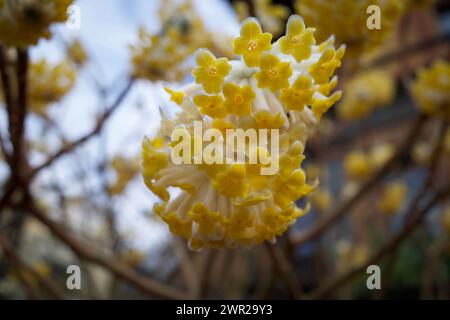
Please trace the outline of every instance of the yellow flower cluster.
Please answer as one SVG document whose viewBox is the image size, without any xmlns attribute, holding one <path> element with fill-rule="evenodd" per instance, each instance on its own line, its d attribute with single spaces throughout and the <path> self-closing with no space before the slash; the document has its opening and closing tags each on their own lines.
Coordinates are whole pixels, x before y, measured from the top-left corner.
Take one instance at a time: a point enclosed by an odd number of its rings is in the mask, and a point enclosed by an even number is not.
<svg viewBox="0 0 450 320">
<path fill-rule="evenodd" d="M 160 216 L 174 234 L 187 238 L 191 248 L 248 246 L 268 240 L 272 240 L 309 209 L 298 209 L 295 201 L 311 192 L 315 186 L 307 184 L 305 174 L 301 167 L 306 139 L 322 116 L 340 96 L 340 92 L 330 93 L 336 83 L 336 78 L 331 78 L 344 53 L 344 46 L 336 51 L 332 40 L 316 45 L 312 33 L 305 28 L 301 16 L 291 16 L 287 25 L 288 35 L 272 44 L 270 34 L 262 32 L 260 25 L 255 19 L 245 19 L 238 38 L 234 40 L 234 47 L 239 59 L 230 61 L 224 58 L 217 58 L 207 50 L 198 50 L 196 57 L 197 67 L 192 71 L 195 81 L 177 91 L 166 89 L 180 109 L 173 119 L 164 118 L 158 135 L 152 140 L 145 137 L 142 148 L 142 172 L 146 186 L 163 201 L 155 207 L 155 213 Z M 279 167 L 274 175 L 261 175 L 263 164 L 239 163 L 233 160 L 230 164 L 173 164 L 170 155 L 174 144 L 168 140 L 174 133 L 189 132 L 194 142 L 201 138 L 193 134 L 193 121 L 202 121 L 203 130 L 214 128 L 222 130 L 229 128 L 279 129 L 280 146 L 278 154 L 270 154 L 270 146 L 249 149 L 247 156 L 257 155 L 273 160 L 279 156 Z M 284 41 L 290 41 L 291 45 L 280 45 Z M 178 192 L 170 192 L 170 188 L 177 188 Z"/>
<path fill-rule="evenodd" d="M 53 103 L 60 101 L 74 86 L 76 79 L 76 72 L 67 61 L 53 65 L 49 64 L 44 58 L 35 62 L 31 63 L 29 73 L 29 103 L 31 111 L 39 115 L 44 115 L 48 106 Z"/>
<path fill-rule="evenodd" d="M 139 164 L 137 159 L 131 159 L 121 156 L 115 156 L 111 161 L 111 166 L 115 174 L 115 179 L 112 184 L 108 186 L 108 192 L 112 195 L 117 195 L 123 193 L 129 182 L 136 176 L 139 171 Z"/>
<path fill-rule="evenodd" d="M 289 15 L 289 8 L 283 5 L 277 4 L 273 4 L 271 0 L 252 0 L 252 6 L 255 16 L 261 24 L 263 30 L 272 34 L 275 36 L 279 35 L 283 30 L 285 21 Z M 239 20 L 242 21 L 251 15 L 249 11 L 249 6 L 248 2 L 242 1 L 236 1 L 234 4 L 235 11 L 237 12 Z"/>
<path fill-rule="evenodd" d="M 228 54 L 229 48 L 225 47 L 221 44 L 226 36 L 222 35 L 213 35 L 207 30 L 202 21 L 194 9 L 192 1 L 185 1 L 181 3 L 177 3 L 174 1 L 167 1 L 162 4 L 160 15 L 163 27 L 159 33 L 155 34 L 148 33 L 142 26 L 139 31 L 139 43 L 130 46 L 132 56 L 131 60 L 133 67 L 133 76 L 150 80 L 181 81 L 188 71 L 186 64 L 186 59 L 190 56 L 200 47 L 205 47 L 217 52 Z"/>
<path fill-rule="evenodd" d="M 363 118 L 370 114 L 374 109 L 388 105 L 393 101 L 395 94 L 395 81 L 393 76 L 387 72 L 378 70 L 374 70 L 359 74 L 352 78 L 345 84 L 344 89 L 345 94 L 342 99 L 337 108 L 339 117 L 346 120 L 354 120 Z"/>
<path fill-rule="evenodd" d="M 393 30 L 404 9 L 405 2 L 401 0 L 336 0 L 332 1 L 322 0 L 297 0 L 295 6 L 298 13 L 303 16 L 307 24 L 318 29 L 316 38 L 321 41 L 334 34 L 338 43 L 345 43 L 348 47 L 348 53 L 350 57 L 355 57 L 380 45 Z M 381 10 L 381 28 L 372 30 L 367 28 L 367 20 L 366 9 L 371 5 L 377 5 Z"/>
<path fill-rule="evenodd" d="M 402 182 L 391 182 L 384 187 L 380 198 L 378 201 L 378 207 L 382 213 L 390 215 L 395 213 L 399 211 L 404 203 L 405 199 L 407 195 L 408 189 L 406 184 Z"/>
<path fill-rule="evenodd" d="M 67 17 L 67 9 L 73 0 L 18 0 L 12 1 L 4 0 L 0 2 L 0 42 L 8 46 L 13 46 L 24 47 L 37 44 L 38 40 L 43 37 L 48 39 L 51 34 L 49 28 L 51 24 L 65 21 Z"/>
<path fill-rule="evenodd" d="M 437 61 L 429 68 L 419 71 L 418 75 L 411 87 L 414 98 L 422 112 L 432 116 L 442 117 L 448 119 L 450 118 L 450 63 L 446 61 Z"/>
</svg>

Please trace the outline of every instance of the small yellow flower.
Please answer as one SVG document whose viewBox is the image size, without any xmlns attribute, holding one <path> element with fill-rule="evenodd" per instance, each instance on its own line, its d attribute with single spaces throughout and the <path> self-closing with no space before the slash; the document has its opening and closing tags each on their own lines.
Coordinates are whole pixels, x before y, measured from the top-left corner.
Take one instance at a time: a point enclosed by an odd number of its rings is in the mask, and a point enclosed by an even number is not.
<svg viewBox="0 0 450 320">
<path fill-rule="evenodd" d="M 247 85 L 240 87 L 232 83 L 225 83 L 223 87 L 223 93 L 225 97 L 224 105 L 228 112 L 241 116 L 250 115 L 252 111 L 252 102 L 255 98 L 255 94 L 249 85 Z"/>
<path fill-rule="evenodd" d="M 188 213 L 188 215 L 192 220 L 198 224 L 199 228 L 199 232 L 206 235 L 209 235 L 213 233 L 215 228 L 215 224 L 220 221 L 221 215 L 217 212 L 213 212 L 208 209 L 203 203 L 199 202 L 194 204 L 192 208 Z"/>
<path fill-rule="evenodd" d="M 257 130 L 258 129 L 279 129 L 284 125 L 284 121 L 280 113 L 274 114 L 268 111 L 264 110 L 263 111 L 259 111 L 255 113 L 254 118 Z"/>
<path fill-rule="evenodd" d="M 342 96 L 342 92 L 340 91 L 336 91 L 330 96 L 324 99 L 315 99 L 312 104 L 311 107 L 312 110 L 317 119 L 320 121 L 323 114 L 329 110 L 341 97 Z"/>
<path fill-rule="evenodd" d="M 150 179 L 154 177 L 159 170 L 163 168 L 167 165 L 169 161 L 167 153 L 157 151 L 153 146 L 150 140 L 145 138 L 142 144 L 142 152 L 141 156 L 142 160 L 142 169 L 144 178 Z"/>
<path fill-rule="evenodd" d="M 244 209 L 241 209 L 236 212 L 230 218 L 225 221 L 225 226 L 227 226 L 227 232 L 231 239 L 240 239 L 244 237 L 247 228 L 252 227 L 254 220 L 254 216 Z"/>
<path fill-rule="evenodd" d="M 74 40 L 67 48 L 66 50 L 67 54 L 71 61 L 77 65 L 77 66 L 81 66 L 85 63 L 88 58 L 87 54 L 82 44 L 79 40 Z"/>
<path fill-rule="evenodd" d="M 224 100 L 220 95 L 201 95 L 194 96 L 194 103 L 200 108 L 200 112 L 209 116 L 213 118 L 224 118 L 227 114 L 227 110 L 223 104 Z"/>
<path fill-rule="evenodd" d="M 279 39 L 280 45 L 280 49 L 282 53 L 291 55 L 299 62 L 304 59 L 308 59 L 310 56 L 312 51 L 311 46 L 315 43 L 315 39 L 313 34 L 315 30 L 314 28 L 305 28 L 305 26 L 302 18 L 296 15 L 294 15 L 289 18 L 287 25 L 287 30 L 286 35 Z"/>
<path fill-rule="evenodd" d="M 234 198 L 239 196 L 241 197 L 245 197 L 249 186 L 246 177 L 246 170 L 244 166 L 239 164 L 232 164 L 225 172 L 221 172 L 217 174 L 216 178 L 213 182 L 214 187 L 216 188 L 218 192 L 229 197 Z"/>
<path fill-rule="evenodd" d="M 277 90 L 285 88 L 289 86 L 289 79 L 292 74 L 292 70 L 289 62 L 281 62 L 277 56 L 271 54 L 267 54 L 261 58 L 261 71 L 255 74 L 255 78 L 257 79 L 259 88 L 263 88 L 268 87 L 271 91 L 276 92 Z"/>
<path fill-rule="evenodd" d="M 176 235 L 183 237 L 188 238 L 191 236 L 192 231 L 192 221 L 190 220 L 183 221 L 175 212 L 172 212 L 160 218 L 164 219 L 162 220 L 168 224 L 170 231 Z"/>
<path fill-rule="evenodd" d="M 320 188 L 313 192 L 311 196 L 312 203 L 320 210 L 323 211 L 328 210 L 331 206 L 333 199 L 333 197 L 329 190 L 322 188 Z"/>
<path fill-rule="evenodd" d="M 300 75 L 292 85 L 291 87 L 282 90 L 279 99 L 284 105 L 287 110 L 302 111 L 307 104 L 311 104 L 313 100 L 314 89 L 312 87 L 312 80 L 306 75 Z"/>
<path fill-rule="evenodd" d="M 196 83 L 202 84 L 204 90 L 208 93 L 216 93 L 220 92 L 225 76 L 231 71 L 231 67 L 226 58 L 222 58 L 216 59 L 212 53 L 205 49 L 198 51 L 196 58 L 197 68 L 192 71 Z"/>
<path fill-rule="evenodd" d="M 341 46 L 336 52 L 334 48 L 329 48 L 325 50 L 319 60 L 310 67 L 309 71 L 313 78 L 316 84 L 323 84 L 328 82 L 330 78 L 333 74 L 336 68 L 338 68 L 341 64 L 341 60 L 344 55 L 345 51 L 345 46 Z"/>
<path fill-rule="evenodd" d="M 235 54 L 242 55 L 245 62 L 247 66 L 252 67 L 259 66 L 262 52 L 266 51 L 271 49 L 271 45 L 272 35 L 269 33 L 263 33 L 259 24 L 255 19 L 250 18 L 245 20 L 242 26 L 240 33 L 240 37 L 236 38 L 233 43 L 234 47 Z"/>
<path fill-rule="evenodd" d="M 164 89 L 169 95 L 170 93 L 170 100 L 174 102 L 178 105 L 181 105 L 184 99 L 185 95 L 184 93 L 180 91 L 176 91 L 171 89 L 167 87 L 164 88 Z"/>
<path fill-rule="evenodd" d="M 272 187 L 275 193 L 274 196 L 274 202 L 281 208 L 287 208 L 294 201 L 298 199 L 311 191 L 315 187 L 309 186 L 306 182 L 306 178 L 304 173 L 302 169 L 296 169 L 291 173 L 287 176 L 283 175 L 276 177 L 272 183 Z"/>
</svg>

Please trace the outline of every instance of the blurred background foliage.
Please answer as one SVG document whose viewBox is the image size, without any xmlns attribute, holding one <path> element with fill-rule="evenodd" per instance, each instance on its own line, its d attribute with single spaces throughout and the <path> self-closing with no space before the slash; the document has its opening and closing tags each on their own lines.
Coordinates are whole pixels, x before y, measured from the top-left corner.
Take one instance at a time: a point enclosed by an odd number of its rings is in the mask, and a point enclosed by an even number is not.
<svg viewBox="0 0 450 320">
<path fill-rule="evenodd" d="M 450 292 L 450 204 L 449 200 L 450 114 L 450 67 L 449 63 L 450 3 L 444 0 L 303 0 L 289 1 L 253 0 L 244 1 L 204 0 L 136 1 L 0 0 L 0 49 L 1 85 L 0 94 L 0 297 L 5 299 L 80 298 L 227 298 L 339 298 L 400 299 L 405 298 L 448 299 Z M 163 90 L 192 80 L 193 55 L 198 48 L 207 48 L 218 57 L 234 57 L 230 41 L 239 33 L 239 22 L 251 15 L 260 21 L 263 31 L 272 33 L 275 40 L 283 33 L 288 17 L 295 12 L 303 17 L 307 26 L 316 28 L 315 36 L 324 41 L 333 33 L 337 44 L 346 44 L 347 51 L 338 74 L 342 98 L 325 116 L 320 126 L 308 142 L 304 167 L 309 180 L 319 179 L 320 185 L 308 199 L 312 206 L 311 213 L 299 219 L 278 241 L 247 249 L 189 251 L 184 241 L 171 235 L 165 225 L 152 212 L 156 197 L 145 189 L 139 171 L 139 145 L 144 134 L 151 136 L 176 109 L 176 95 L 170 95 Z M 382 290 L 369 291 L 366 287 L 366 266 L 379 263 L 382 270 Z M 82 272 L 82 291 L 66 289 L 66 267 L 71 264 L 80 265 Z M 366 8 L 375 3 L 381 8 L 382 30 L 368 30 Z M 81 29 L 71 29 L 65 24 L 67 9 L 72 3 L 79 7 L 81 15 Z"/>
</svg>

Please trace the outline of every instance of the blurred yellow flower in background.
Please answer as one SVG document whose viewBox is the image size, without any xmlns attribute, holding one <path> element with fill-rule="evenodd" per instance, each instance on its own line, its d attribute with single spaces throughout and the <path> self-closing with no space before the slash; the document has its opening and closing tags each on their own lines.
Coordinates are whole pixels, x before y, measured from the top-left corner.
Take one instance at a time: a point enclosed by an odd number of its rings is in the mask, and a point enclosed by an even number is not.
<svg viewBox="0 0 450 320">
<path fill-rule="evenodd" d="M 378 206 L 381 212 L 385 214 L 392 214 L 396 213 L 400 210 L 404 203 L 407 195 L 408 190 L 407 185 L 403 182 L 396 181 L 388 184 L 383 188 L 380 199 L 378 201 Z"/>
<path fill-rule="evenodd" d="M 65 21 L 67 18 L 67 9 L 73 0 L 16 0 L 14 1 L 4 1 L 0 2 L 0 42 L 8 46 L 24 47 L 37 44 L 38 40 L 42 37 L 49 38 L 51 34 L 49 28 L 51 24 Z"/>
<path fill-rule="evenodd" d="M 411 86 L 412 93 L 421 111 L 429 115 L 447 118 L 447 120 L 450 116 L 450 63 L 443 61 L 436 61 L 431 67 L 419 71 L 416 79 Z"/>
</svg>

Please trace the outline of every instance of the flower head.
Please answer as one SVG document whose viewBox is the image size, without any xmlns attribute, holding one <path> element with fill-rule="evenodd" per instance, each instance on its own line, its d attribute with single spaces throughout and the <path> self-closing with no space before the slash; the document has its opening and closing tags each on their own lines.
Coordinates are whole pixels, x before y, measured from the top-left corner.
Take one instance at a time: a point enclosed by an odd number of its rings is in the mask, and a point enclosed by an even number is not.
<svg viewBox="0 0 450 320">
<path fill-rule="evenodd" d="M 179 107 L 174 117 L 164 120 L 155 140 L 145 139 L 142 148 L 142 172 L 146 186 L 161 199 L 161 203 L 155 206 L 154 213 L 167 223 L 171 232 L 188 239 L 190 248 L 251 246 L 267 240 L 272 241 L 283 232 L 298 218 L 308 212 L 309 205 L 303 209 L 297 208 L 296 201 L 312 192 L 317 183 L 309 184 L 301 167 L 307 138 L 311 134 L 323 115 L 340 96 L 340 92 L 332 92 L 338 80 L 332 75 L 342 57 L 343 49 L 335 51 L 332 41 L 311 46 L 311 55 L 298 62 L 293 55 L 280 53 L 280 40 L 271 45 L 271 35 L 262 33 L 257 20 L 249 19 L 244 22 L 240 37 L 235 40 L 235 50 L 240 57 L 230 63 L 225 59 L 216 59 L 209 51 L 202 50 L 198 51 L 194 72 L 195 81 L 175 91 L 167 90 Z M 266 144 L 249 144 L 245 150 L 233 150 L 230 156 L 216 146 L 231 144 L 224 132 L 231 129 L 243 131 L 249 129 L 267 133 Z M 200 152 L 196 153 L 193 145 L 182 152 L 194 149 L 195 156 L 189 156 L 190 163 L 175 163 L 171 156 L 178 144 L 169 137 L 193 133 L 188 141 L 192 142 L 199 141 Z M 201 122 L 203 129 L 217 129 L 222 135 L 212 140 L 210 144 L 195 135 L 195 121 Z M 262 169 L 267 169 L 275 162 L 280 163 L 269 175 L 262 174 Z M 221 163 L 210 162 L 216 155 L 225 156 L 226 161 Z M 271 149 L 278 138 L 279 150 Z M 326 72 L 315 70 L 323 65 Z M 250 163 L 248 159 L 257 159 L 257 163 Z M 320 61 L 320 66 L 309 70 Z M 244 162 L 238 160 L 239 156 L 243 156 Z M 175 195 L 173 187 L 179 191 Z"/>
</svg>

